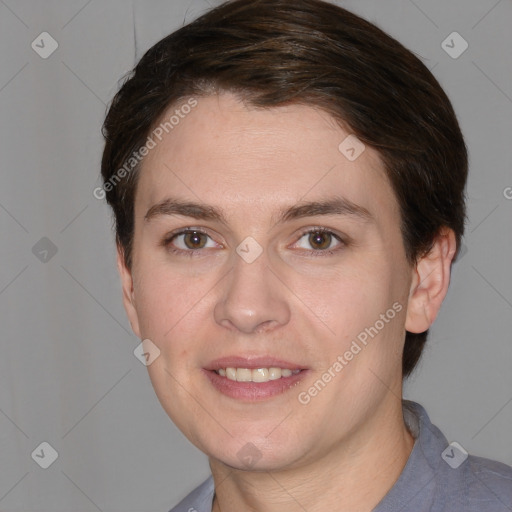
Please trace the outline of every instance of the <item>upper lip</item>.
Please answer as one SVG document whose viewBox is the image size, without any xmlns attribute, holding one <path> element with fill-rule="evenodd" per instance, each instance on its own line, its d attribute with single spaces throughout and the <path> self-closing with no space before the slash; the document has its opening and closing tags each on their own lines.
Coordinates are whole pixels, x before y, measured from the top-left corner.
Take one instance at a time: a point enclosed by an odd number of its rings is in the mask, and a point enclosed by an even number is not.
<svg viewBox="0 0 512 512">
<path fill-rule="evenodd" d="M 278 368 L 294 370 L 299 369 L 306 369 L 304 365 L 269 356 L 255 356 L 251 357 L 235 356 L 227 356 L 214 360 L 205 366 L 205 370 L 217 370 L 221 368 L 243 368 L 252 369 L 276 367 Z"/>
</svg>

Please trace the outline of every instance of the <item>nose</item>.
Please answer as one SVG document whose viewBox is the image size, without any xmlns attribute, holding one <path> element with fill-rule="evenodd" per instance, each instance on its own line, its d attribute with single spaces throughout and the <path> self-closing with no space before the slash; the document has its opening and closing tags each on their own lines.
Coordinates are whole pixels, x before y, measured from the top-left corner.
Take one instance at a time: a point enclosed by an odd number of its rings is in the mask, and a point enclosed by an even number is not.
<svg viewBox="0 0 512 512">
<path fill-rule="evenodd" d="M 220 325 L 231 330 L 238 330 L 246 334 L 259 333 L 272 330 L 287 324 L 290 319 L 290 309 L 286 294 L 286 289 L 269 267 L 265 252 L 255 261 L 249 264 L 236 254 L 234 267 L 225 280 L 223 290 L 214 308 L 215 321 Z"/>
</svg>

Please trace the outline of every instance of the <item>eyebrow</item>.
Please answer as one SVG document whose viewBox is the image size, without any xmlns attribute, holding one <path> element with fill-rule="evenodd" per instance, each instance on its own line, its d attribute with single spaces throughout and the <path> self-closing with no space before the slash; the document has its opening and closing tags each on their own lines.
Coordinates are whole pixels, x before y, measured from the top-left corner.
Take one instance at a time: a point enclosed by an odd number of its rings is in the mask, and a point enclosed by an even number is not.
<svg viewBox="0 0 512 512">
<path fill-rule="evenodd" d="M 346 198 L 337 196 L 325 200 L 306 202 L 282 209 L 278 212 L 277 216 L 273 216 L 273 224 L 283 223 L 292 220 L 306 217 L 324 215 L 343 215 L 352 217 L 365 222 L 374 222 L 375 218 L 366 208 L 353 202 Z M 222 210 L 212 206 L 188 201 L 184 201 L 169 197 L 150 207 L 145 215 L 144 220 L 149 221 L 156 217 L 164 215 L 178 215 L 201 220 L 217 221 L 227 226 L 228 222 Z"/>
</svg>

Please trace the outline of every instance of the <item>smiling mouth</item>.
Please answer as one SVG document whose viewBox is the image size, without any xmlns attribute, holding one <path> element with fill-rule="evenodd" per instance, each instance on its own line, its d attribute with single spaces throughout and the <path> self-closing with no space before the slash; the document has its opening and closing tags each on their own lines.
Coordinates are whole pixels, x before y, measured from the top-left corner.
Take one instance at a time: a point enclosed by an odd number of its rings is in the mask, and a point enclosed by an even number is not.
<svg viewBox="0 0 512 512">
<path fill-rule="evenodd" d="M 310 374 L 310 369 L 300 362 L 283 359 L 268 355 L 247 354 L 243 356 L 232 355 L 219 358 L 207 364 L 202 370 L 209 383 L 221 394 L 236 400 L 248 403 L 252 403 L 283 395 L 296 386 Z"/>
<path fill-rule="evenodd" d="M 227 366 L 229 367 L 208 370 L 204 369 L 202 370 L 210 383 L 217 391 L 226 396 L 236 400 L 248 403 L 252 403 L 270 399 L 279 395 L 283 395 L 301 382 L 308 374 L 310 370 L 304 369 L 288 369 L 277 367 L 265 367 L 253 368 L 235 367 Z"/>
<path fill-rule="evenodd" d="M 232 381 L 241 382 L 246 382 L 263 383 L 289 377 L 296 375 L 302 371 L 301 369 L 296 369 L 292 370 L 287 368 L 274 367 L 250 369 L 251 368 L 245 368 L 225 367 L 213 371 L 218 375 Z"/>
</svg>

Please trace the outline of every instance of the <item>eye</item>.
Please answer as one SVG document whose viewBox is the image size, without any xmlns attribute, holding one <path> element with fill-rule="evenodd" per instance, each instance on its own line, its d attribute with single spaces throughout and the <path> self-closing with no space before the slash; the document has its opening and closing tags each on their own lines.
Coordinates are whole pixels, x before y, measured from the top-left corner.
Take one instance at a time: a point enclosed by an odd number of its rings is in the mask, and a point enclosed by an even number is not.
<svg viewBox="0 0 512 512">
<path fill-rule="evenodd" d="M 189 252 L 207 248 L 215 248 L 216 244 L 209 235 L 202 231 L 194 229 L 186 229 L 174 234 L 172 234 L 164 241 L 164 245 L 168 247 L 175 252 Z"/>
<path fill-rule="evenodd" d="M 331 253 L 342 245 L 342 240 L 332 232 L 322 228 L 316 228 L 307 231 L 301 236 L 296 244 L 297 247 L 301 249 L 312 250 L 319 252 L 325 251 Z"/>
</svg>

